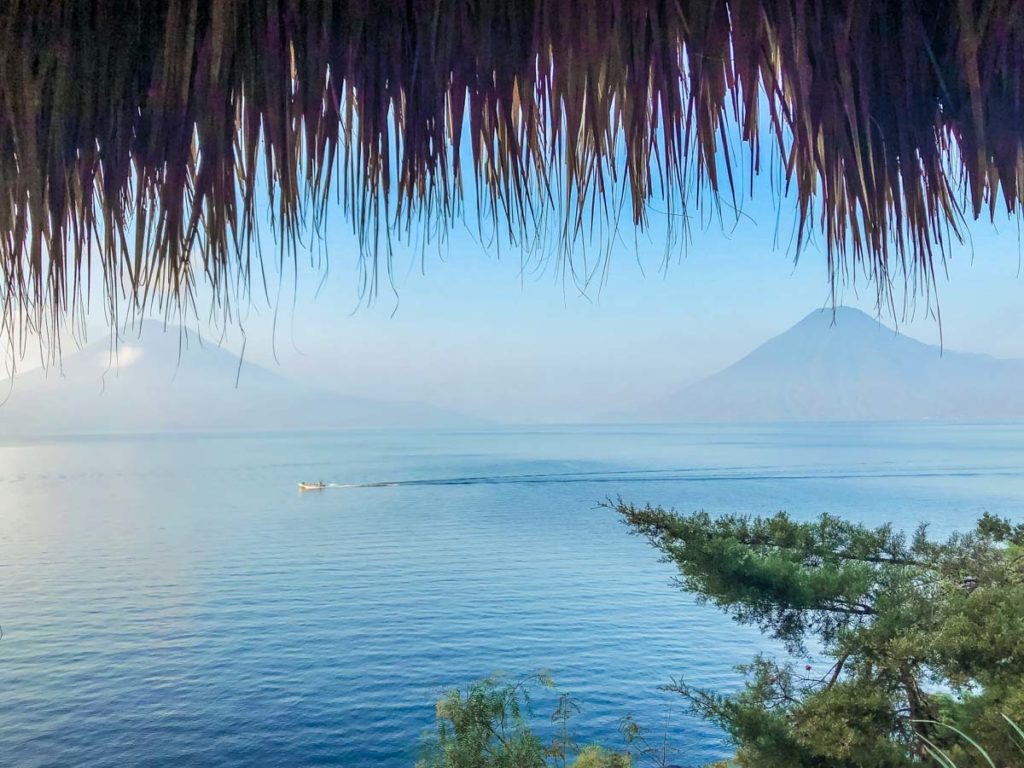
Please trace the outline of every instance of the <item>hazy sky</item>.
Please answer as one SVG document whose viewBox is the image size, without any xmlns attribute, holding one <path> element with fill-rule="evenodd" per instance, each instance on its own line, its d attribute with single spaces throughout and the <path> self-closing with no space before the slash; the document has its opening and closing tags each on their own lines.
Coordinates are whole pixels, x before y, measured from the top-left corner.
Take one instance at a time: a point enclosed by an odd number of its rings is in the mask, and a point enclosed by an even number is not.
<svg viewBox="0 0 1024 768">
<path fill-rule="evenodd" d="M 373 306 L 360 306 L 351 238 L 330 237 L 331 270 L 325 287 L 315 296 L 318 280 L 314 270 L 301 270 L 295 312 L 288 298 L 283 303 L 276 336 L 272 332 L 271 313 L 263 310 L 247 319 L 247 358 L 274 367 L 269 341 L 276 337 L 278 362 L 283 372 L 344 391 L 393 398 L 423 399 L 446 406 L 515 418 L 585 417 L 628 401 L 656 398 L 727 365 L 769 337 L 783 331 L 812 310 L 831 303 L 824 253 L 812 247 L 794 264 L 791 251 L 774 245 L 777 209 L 767 194 L 746 206 L 746 217 L 725 232 L 717 222 L 693 232 L 692 242 L 666 265 L 663 233 L 615 249 L 606 281 L 582 294 L 555 264 L 523 275 L 518 251 L 481 247 L 468 232 L 455 233 L 442 253 L 428 250 L 421 264 L 420 251 L 401 251 L 395 269 L 397 297 L 384 289 Z M 972 247 L 957 248 L 940 283 L 938 299 L 945 347 L 1009 357 L 1024 356 L 1024 319 L 1016 221 L 1001 221 L 998 229 L 986 223 L 972 227 Z M 939 326 L 920 300 L 916 314 L 901 326 L 909 335 L 938 344 Z M 843 288 L 842 302 L 874 312 L 875 287 L 865 282 Z M 782 203 L 783 217 L 792 217 L 792 206 Z"/>
<path fill-rule="evenodd" d="M 425 400 L 443 406 L 515 419 L 581 418 L 616 409 L 617 403 L 657 398 L 721 368 L 831 300 L 823 252 L 812 246 L 795 265 L 787 245 L 794 208 L 790 200 L 777 206 L 765 182 L 759 181 L 739 223 L 695 225 L 686 251 L 675 250 L 666 270 L 664 237 L 657 223 L 653 235 L 620 245 L 612 255 L 607 279 L 582 295 L 553 263 L 524 275 L 516 249 L 481 246 L 468 231 L 454 232 L 443 250 L 398 249 L 395 272 L 397 298 L 385 285 L 374 305 L 360 304 L 355 260 L 356 247 L 339 210 L 326 244 L 331 270 L 319 294 L 320 273 L 308 266 L 300 267 L 296 306 L 292 309 L 290 275 L 286 280 L 275 334 L 272 311 L 259 301 L 245 319 L 247 359 L 337 391 L 386 398 Z M 1024 358 L 1024 284 L 1019 274 L 1019 236 L 1015 219 L 973 225 L 971 245 L 954 249 L 946 277 L 940 276 L 938 299 L 946 348 Z M 940 326 L 920 302 L 915 316 L 901 326 L 907 334 L 937 344 Z M 841 302 L 874 312 L 875 288 L 865 281 L 843 288 Z M 235 331 L 225 345 L 238 351 L 241 339 Z M 781 221 L 781 245 L 775 244 L 776 221 Z M 93 337 L 103 334 L 93 317 Z"/>
</svg>

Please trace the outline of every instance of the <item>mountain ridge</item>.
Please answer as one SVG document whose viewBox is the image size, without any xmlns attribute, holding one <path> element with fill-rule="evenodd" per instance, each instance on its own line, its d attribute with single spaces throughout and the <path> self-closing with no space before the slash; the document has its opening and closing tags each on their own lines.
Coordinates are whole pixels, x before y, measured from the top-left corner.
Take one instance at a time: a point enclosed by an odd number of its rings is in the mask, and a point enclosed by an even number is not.
<svg viewBox="0 0 1024 768">
<path fill-rule="evenodd" d="M 786 331 L 771 338 L 729 366 L 708 377 L 684 387 L 651 407 L 652 414 L 661 421 L 849 421 L 872 420 L 999 420 L 1024 418 L 1024 360 L 1004 360 L 981 354 L 942 349 L 904 335 L 855 308 L 839 307 L 810 313 Z"/>
<path fill-rule="evenodd" d="M 35 369 L 7 380 L 11 393 L 0 408 L 0 436 L 53 435 L 65 434 L 236 431 L 240 432 L 409 426 L 416 427 L 459 425 L 472 422 L 469 418 L 422 402 L 386 401 L 315 388 L 243 359 L 218 345 L 205 342 L 196 334 L 148 320 L 120 339 L 113 349 L 108 341 L 95 342 L 63 357 L 58 370 Z"/>
</svg>

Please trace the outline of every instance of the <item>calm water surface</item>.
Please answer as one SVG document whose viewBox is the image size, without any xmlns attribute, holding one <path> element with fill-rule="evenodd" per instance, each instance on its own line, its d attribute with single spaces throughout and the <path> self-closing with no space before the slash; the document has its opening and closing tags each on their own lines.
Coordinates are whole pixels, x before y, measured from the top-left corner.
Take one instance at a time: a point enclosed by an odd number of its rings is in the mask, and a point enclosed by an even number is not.
<svg viewBox="0 0 1024 768">
<path fill-rule="evenodd" d="M 583 704 L 579 735 L 616 745 L 619 718 L 629 712 L 657 733 L 668 729 L 682 764 L 696 764 L 726 753 L 715 731 L 685 716 L 678 702 L 657 687 L 682 674 L 692 683 L 729 689 L 741 680 L 732 667 L 768 646 L 758 637 L 670 587 L 673 570 L 596 502 L 611 497 L 714 512 L 770 513 L 783 508 L 804 519 L 826 511 L 870 522 L 929 523 L 937 533 L 967 526 L 985 510 L 1024 518 L 1024 426 L 815 425 L 749 427 L 556 428 L 459 432 L 360 432 L 312 435 L 92 438 L 0 444 L 0 759 L 5 765 L 186 766 L 335 765 L 382 768 L 412 765 L 439 692 L 500 669 L 518 677 L 544 668 Z M 298 494 L 295 483 L 305 479 L 372 485 Z"/>
</svg>

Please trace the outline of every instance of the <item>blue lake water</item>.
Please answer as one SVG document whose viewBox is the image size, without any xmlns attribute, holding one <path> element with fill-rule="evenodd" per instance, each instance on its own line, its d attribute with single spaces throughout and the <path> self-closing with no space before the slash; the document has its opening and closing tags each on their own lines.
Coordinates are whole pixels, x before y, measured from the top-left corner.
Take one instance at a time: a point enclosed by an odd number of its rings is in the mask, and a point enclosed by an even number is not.
<svg viewBox="0 0 1024 768">
<path fill-rule="evenodd" d="M 355 768 L 411 766 L 439 693 L 500 669 L 517 678 L 544 668 L 583 705 L 576 725 L 581 738 L 619 745 L 618 721 L 629 713 L 657 735 L 667 731 L 680 764 L 697 764 L 727 753 L 715 730 L 685 715 L 677 699 L 658 690 L 673 677 L 728 690 L 741 682 L 733 666 L 770 647 L 756 632 L 738 626 L 671 587 L 672 569 L 597 502 L 610 497 L 713 512 L 771 513 L 782 508 L 803 519 L 826 511 L 875 523 L 891 521 L 908 528 L 927 521 L 938 534 L 969 525 L 984 511 L 1024 518 L 1024 427 L 915 424 L 548 428 L 453 432 L 361 432 L 251 436 L 87 438 L 0 444 L 0 759 L 5 765 L 178 766 L 344 765 Z M 343 484 L 385 484 L 299 494 L 295 482 L 311 478 Z"/>
</svg>

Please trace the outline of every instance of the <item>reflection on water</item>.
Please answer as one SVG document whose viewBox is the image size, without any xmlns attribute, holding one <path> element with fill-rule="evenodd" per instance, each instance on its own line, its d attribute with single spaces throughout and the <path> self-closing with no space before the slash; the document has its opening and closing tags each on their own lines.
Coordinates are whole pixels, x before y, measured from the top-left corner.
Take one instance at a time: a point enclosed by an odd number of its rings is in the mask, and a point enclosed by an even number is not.
<svg viewBox="0 0 1024 768">
<path fill-rule="evenodd" d="M 431 725 L 433 701 L 442 689 L 500 669 L 519 675 L 545 668 L 585 706 L 578 724 L 583 738 L 618 743 L 617 720 L 628 712 L 659 730 L 667 723 L 686 763 L 725 754 L 718 737 L 657 687 L 680 673 L 696 684 L 727 688 L 739 683 L 732 667 L 765 646 L 760 638 L 670 588 L 671 570 L 597 502 L 610 497 L 718 512 L 836 514 L 911 527 L 924 520 L 940 533 L 971 523 L 983 511 L 1024 517 L 1024 428 L 1018 426 L 770 425 L 757 427 L 571 428 L 450 433 L 389 431 L 307 435 L 87 438 L 0 444 L 0 687 L 0 752 L 9 764 L 293 765 L 406 766 L 414 759 L 420 732 Z M 321 479 L 347 487 L 299 494 L 296 481 Z"/>
</svg>

